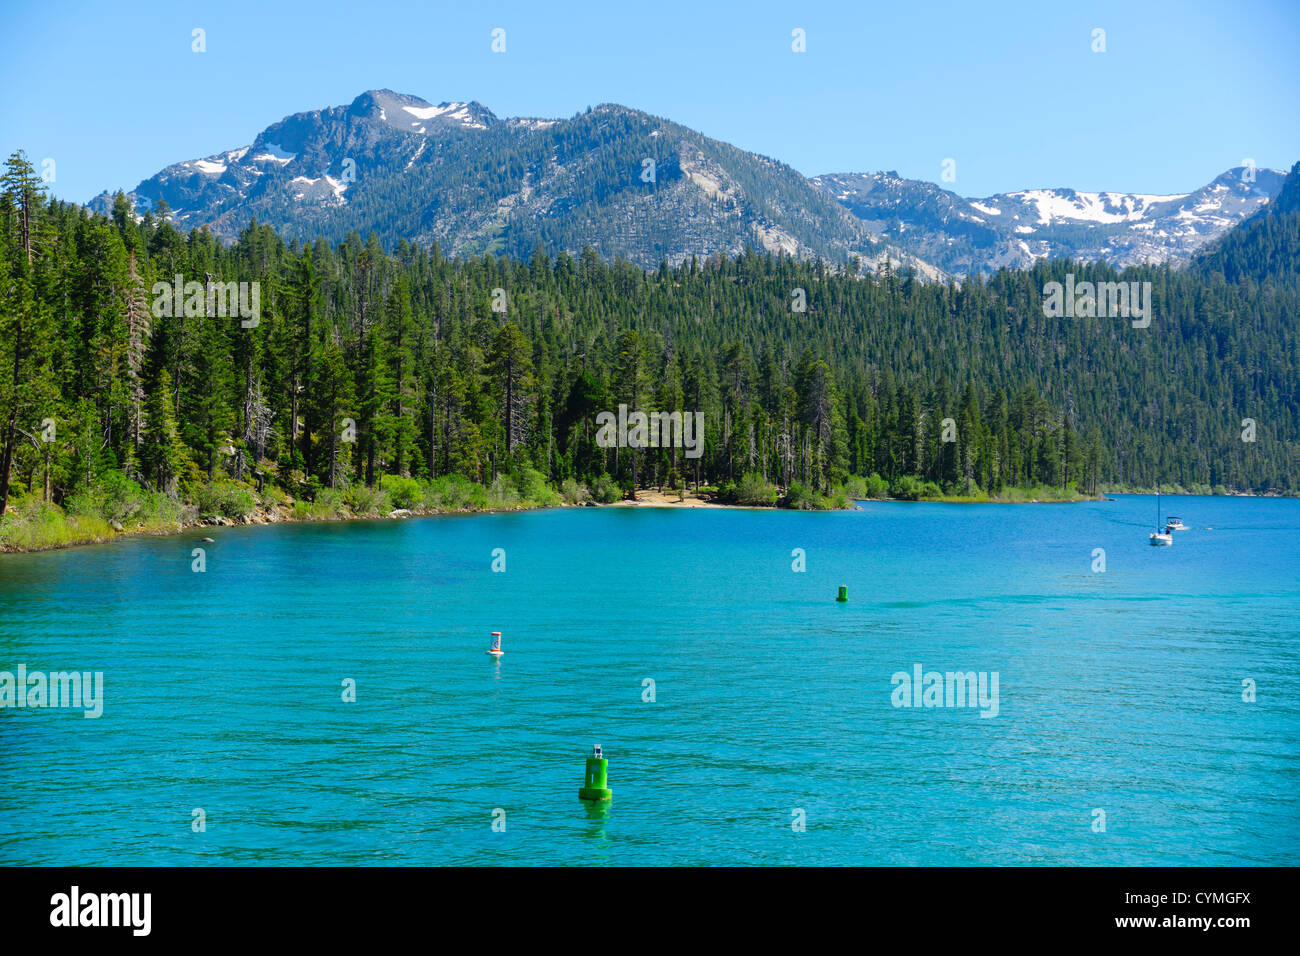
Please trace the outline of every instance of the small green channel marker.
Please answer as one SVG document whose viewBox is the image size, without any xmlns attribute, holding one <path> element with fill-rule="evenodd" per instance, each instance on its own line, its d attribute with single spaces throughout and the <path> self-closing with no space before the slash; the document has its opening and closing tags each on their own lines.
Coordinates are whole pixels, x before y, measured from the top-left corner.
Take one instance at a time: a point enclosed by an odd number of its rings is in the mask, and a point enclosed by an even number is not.
<svg viewBox="0 0 1300 956">
<path fill-rule="evenodd" d="M 586 759 L 586 769 L 584 785 L 579 792 L 580 799 L 590 801 L 606 801 L 612 799 L 612 790 L 606 786 L 607 780 L 607 760 L 603 758 L 601 745 L 597 744 L 593 749 L 593 754 Z"/>
<path fill-rule="evenodd" d="M 838 591 L 837 602 L 848 602 L 847 586 L 840 585 Z"/>
</svg>

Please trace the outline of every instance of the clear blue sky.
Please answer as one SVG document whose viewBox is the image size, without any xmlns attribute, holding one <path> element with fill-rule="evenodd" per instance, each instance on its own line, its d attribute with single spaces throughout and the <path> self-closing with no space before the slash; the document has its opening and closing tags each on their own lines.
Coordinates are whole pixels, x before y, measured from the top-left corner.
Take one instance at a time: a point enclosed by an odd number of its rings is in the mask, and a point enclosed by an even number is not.
<svg viewBox="0 0 1300 956">
<path fill-rule="evenodd" d="M 943 159 L 956 159 L 955 191 L 971 197 L 1033 186 L 1162 193 L 1190 191 L 1249 156 L 1260 166 L 1287 168 L 1300 158 L 1300 2 L 1289 0 L 1072 2 L 939 2 L 932 0 L 813 2 L 455 2 L 420 0 L 317 0 L 313 2 L 150 0 L 128 3 L 4 0 L 4 48 L 0 63 L 0 149 L 56 159 L 55 195 L 82 202 L 105 188 L 132 187 L 167 164 L 249 144 L 259 131 L 290 113 L 348 103 L 363 90 L 386 87 L 430 100 L 478 100 L 501 116 L 567 116 L 600 102 L 618 102 L 673 119 L 724 141 L 786 161 L 804 174 L 891 169 L 911 178 L 939 181 Z M 192 28 L 206 29 L 207 53 L 191 53 Z M 807 53 L 791 53 L 791 30 L 806 30 Z M 506 29 L 506 53 L 491 53 L 491 30 Z M 1106 53 L 1091 52 L 1093 28 L 1106 30 Z"/>
</svg>

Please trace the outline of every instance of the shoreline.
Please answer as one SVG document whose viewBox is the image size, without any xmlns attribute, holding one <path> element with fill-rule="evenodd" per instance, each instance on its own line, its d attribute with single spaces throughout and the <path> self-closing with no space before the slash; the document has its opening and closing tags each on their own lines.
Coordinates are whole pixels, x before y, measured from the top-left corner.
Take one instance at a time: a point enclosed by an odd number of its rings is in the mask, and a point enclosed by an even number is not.
<svg viewBox="0 0 1300 956">
<path fill-rule="evenodd" d="M 281 504 L 262 507 L 240 518 L 211 516 L 151 526 L 123 527 L 108 534 L 94 534 L 76 540 L 34 547 L 23 547 L 0 544 L 0 555 L 43 553 L 87 546 L 109 544 L 123 539 L 150 537 L 171 537 L 206 528 L 239 528 L 286 524 L 347 523 L 355 521 L 395 521 L 419 518 L 491 515 L 551 509 L 626 507 L 672 507 L 765 510 L 689 496 L 684 501 L 670 500 L 668 494 L 649 490 L 638 491 L 638 500 L 625 499 L 608 503 L 589 501 L 578 504 L 563 502 L 556 504 L 522 504 L 514 507 L 446 510 L 423 508 L 398 508 L 385 513 L 350 513 L 327 516 L 293 516 L 290 506 Z"/>
<path fill-rule="evenodd" d="M 674 492 L 664 492 L 652 489 L 638 489 L 636 498 L 606 503 L 587 501 L 582 503 L 528 504 L 499 508 L 442 510 L 423 508 L 400 508 L 384 513 L 357 514 L 353 513 L 299 517 L 292 514 L 292 502 L 261 507 L 240 518 L 212 516 L 147 527 L 126 527 L 108 534 L 93 534 L 81 539 L 28 548 L 0 544 L 0 555 L 43 553 L 93 545 L 109 544 L 122 539 L 146 537 L 169 537 L 204 528 L 249 527 L 280 524 L 339 523 L 420 518 L 504 514 L 527 511 L 592 507 L 601 508 L 663 508 L 689 510 L 711 509 L 760 511 L 813 510 L 783 508 L 776 505 L 748 505 L 722 501 L 688 492 L 681 498 Z M 1149 493 L 1106 490 L 1093 497 L 1084 495 L 1062 500 L 1038 499 L 982 499 L 953 496 L 940 499 L 852 498 L 850 508 L 825 510 L 862 510 L 862 503 L 888 504 L 1015 505 L 1046 504 L 1072 504 L 1113 500 L 1112 495 L 1143 495 Z M 1284 498 L 1289 496 L 1272 493 L 1234 492 L 1219 497 Z M 1164 497 L 1199 497 L 1186 491 Z"/>
<path fill-rule="evenodd" d="M 78 540 L 28 548 L 0 544 L 0 555 L 42 553 L 92 545 L 109 544 L 123 539 L 150 537 L 176 537 L 192 531 L 208 528 L 242 528 L 286 524 L 347 523 L 355 521 L 378 521 L 450 516 L 469 516 L 539 510 L 555 507 L 577 507 L 563 503 L 559 505 L 538 504 L 504 508 L 440 510 L 422 508 L 393 510 L 387 513 L 349 514 L 295 517 L 284 504 L 261 508 L 239 519 L 217 516 L 172 522 L 164 525 L 148 527 L 125 527 L 108 535 L 97 534 Z"/>
</svg>

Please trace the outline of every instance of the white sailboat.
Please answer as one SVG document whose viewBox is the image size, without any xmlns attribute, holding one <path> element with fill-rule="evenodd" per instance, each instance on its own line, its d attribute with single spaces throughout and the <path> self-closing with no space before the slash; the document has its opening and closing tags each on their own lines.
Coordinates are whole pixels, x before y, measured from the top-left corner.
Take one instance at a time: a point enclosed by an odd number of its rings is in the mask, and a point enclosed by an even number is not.
<svg viewBox="0 0 1300 956">
<path fill-rule="evenodd" d="M 1157 488 L 1156 502 L 1157 504 L 1157 514 L 1156 531 L 1149 535 L 1149 543 L 1153 546 L 1171 546 L 1173 538 L 1171 530 L 1167 527 L 1163 533 L 1160 530 L 1161 526 L 1160 521 L 1160 492 L 1158 483 Z"/>
</svg>

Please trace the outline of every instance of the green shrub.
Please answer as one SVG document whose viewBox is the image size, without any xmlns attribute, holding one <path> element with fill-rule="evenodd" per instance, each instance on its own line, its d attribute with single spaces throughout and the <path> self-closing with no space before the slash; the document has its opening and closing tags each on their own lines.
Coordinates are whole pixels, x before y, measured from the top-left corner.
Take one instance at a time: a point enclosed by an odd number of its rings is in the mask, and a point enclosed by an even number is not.
<svg viewBox="0 0 1300 956">
<path fill-rule="evenodd" d="M 930 481 L 926 481 L 920 485 L 918 497 L 923 500 L 941 500 L 944 494 L 942 489 L 936 482 Z"/>
<path fill-rule="evenodd" d="M 144 527 L 154 527 L 174 524 L 195 516 L 196 509 L 168 495 L 158 492 L 146 492 L 135 517 Z"/>
<path fill-rule="evenodd" d="M 68 496 L 63 503 L 67 514 L 71 515 L 92 516 L 97 517 L 101 516 L 99 497 L 94 493 L 94 489 L 82 489 Z M 11 496 L 16 508 L 16 501 L 21 498 L 20 494 Z"/>
<path fill-rule="evenodd" d="M 961 500 L 973 502 L 989 501 L 989 494 L 972 479 L 968 485 L 964 479 L 945 485 L 945 495 Z"/>
<path fill-rule="evenodd" d="M 145 501 L 145 493 L 143 489 L 119 470 L 111 470 L 100 476 L 92 485 L 73 494 L 66 503 L 67 511 L 72 514 L 101 518 L 106 521 L 125 522 L 140 511 Z"/>
<path fill-rule="evenodd" d="M 842 490 L 846 496 L 856 499 L 861 499 L 869 497 L 867 485 L 867 479 L 860 476 L 849 476 L 842 485 Z"/>
<path fill-rule="evenodd" d="M 388 497 L 394 508 L 409 509 L 416 507 L 422 503 L 424 496 L 419 482 L 413 478 L 394 475 L 382 475 L 380 481 L 380 488 Z"/>
<path fill-rule="evenodd" d="M 38 550 L 110 538 L 115 534 L 114 530 L 101 516 L 84 514 L 68 515 L 59 507 L 36 496 L 31 496 L 12 501 L 16 514 L 0 515 L 0 546 L 20 550 Z"/>
<path fill-rule="evenodd" d="M 874 499 L 882 499 L 888 496 L 889 492 L 889 483 L 878 474 L 874 473 L 866 478 L 866 497 Z"/>
<path fill-rule="evenodd" d="M 578 482 L 572 478 L 566 478 L 561 485 L 560 493 L 566 503 L 575 505 L 583 504 L 591 497 L 591 493 L 587 486 Z"/>
<path fill-rule="evenodd" d="M 197 487 L 194 496 L 194 503 L 201 518 L 218 516 L 231 519 L 240 518 L 252 513 L 256 507 L 256 499 L 251 489 L 246 486 L 232 480 L 222 479 Z"/>
<path fill-rule="evenodd" d="M 427 506 L 436 511 L 451 512 L 471 510 L 479 510 L 486 507 L 486 497 L 482 487 L 459 475 L 449 475 L 436 478 L 426 487 L 425 498 Z M 481 496 L 483 502 L 481 506 L 476 503 Z"/>
<path fill-rule="evenodd" d="M 914 475 L 902 475 L 895 479 L 890 486 L 890 495 L 895 498 L 903 500 L 916 500 L 920 497 L 922 490 L 922 482 Z"/>
<path fill-rule="evenodd" d="M 487 511 L 487 488 L 460 475 L 447 475 L 433 481 L 427 497 L 439 511 Z"/>
<path fill-rule="evenodd" d="M 850 508 L 853 500 L 843 487 L 839 487 L 834 489 L 827 495 L 822 498 L 822 507 L 829 510 L 844 510 Z"/>
<path fill-rule="evenodd" d="M 811 489 L 799 483 L 791 483 L 786 493 L 785 504 L 788 508 L 799 510 L 820 510 L 824 507 L 821 498 Z"/>
<path fill-rule="evenodd" d="M 590 489 L 591 496 L 595 501 L 606 504 L 616 502 L 622 499 L 622 490 L 608 474 L 603 474 L 592 482 Z"/>
<path fill-rule="evenodd" d="M 105 520 L 123 522 L 141 510 L 144 504 L 144 492 L 140 485 L 130 479 L 122 471 L 114 470 L 104 474 L 98 483 L 102 493 L 100 513 Z"/>
<path fill-rule="evenodd" d="M 746 472 L 736 484 L 734 492 L 735 498 L 740 504 L 754 506 L 774 506 L 779 498 L 779 490 L 759 474 L 752 472 Z"/>
<path fill-rule="evenodd" d="M 504 474 L 498 474 L 488 489 L 488 499 L 493 509 L 510 508 L 515 507 L 520 501 L 519 492 L 512 478 Z"/>
<path fill-rule="evenodd" d="M 471 480 L 468 484 L 468 498 L 464 509 L 473 512 L 484 511 L 492 507 L 490 499 L 489 489 L 483 485 Z"/>
<path fill-rule="evenodd" d="M 381 488 L 369 487 L 362 483 L 358 483 L 345 491 L 342 498 L 355 514 L 361 516 L 374 516 L 392 510 L 389 498 L 385 491 Z"/>
<path fill-rule="evenodd" d="M 275 507 L 283 505 L 287 499 L 287 495 L 277 486 L 269 482 L 265 482 L 262 489 L 257 496 L 260 504 L 266 507 Z"/>
<path fill-rule="evenodd" d="M 333 519 L 339 517 L 347 507 L 343 492 L 335 488 L 323 487 L 318 491 L 313 499 L 306 507 L 306 515 L 315 519 Z M 300 515 L 299 505 L 304 503 L 300 500 L 296 500 L 294 507 L 294 516 Z"/>
<path fill-rule="evenodd" d="M 518 480 L 523 501 L 528 504 L 545 507 L 553 507 L 561 503 L 561 497 L 548 483 L 545 475 L 533 468 L 525 467 L 521 470 Z"/>
</svg>

